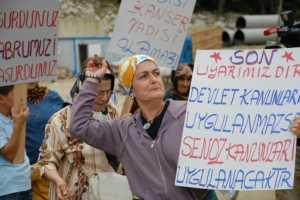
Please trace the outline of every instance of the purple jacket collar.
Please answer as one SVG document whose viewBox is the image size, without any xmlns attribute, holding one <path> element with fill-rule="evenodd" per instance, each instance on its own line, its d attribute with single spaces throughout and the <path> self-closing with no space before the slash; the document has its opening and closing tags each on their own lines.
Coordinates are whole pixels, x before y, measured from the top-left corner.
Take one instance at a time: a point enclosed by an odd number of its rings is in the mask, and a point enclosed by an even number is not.
<svg viewBox="0 0 300 200">
<path fill-rule="evenodd" d="M 163 128 L 167 126 L 163 126 L 164 124 L 169 122 L 171 120 L 178 119 L 181 115 L 182 113 L 186 111 L 186 106 L 181 106 L 184 104 L 186 105 L 186 102 L 184 101 L 180 101 L 181 103 L 179 104 L 174 102 L 179 102 L 171 99 L 170 98 L 170 102 L 169 104 L 166 112 L 163 118 L 162 124 Z M 143 127 L 141 120 L 141 112 L 139 111 L 134 114 L 132 120 L 133 118 L 132 124 L 133 122 L 140 132 L 141 130 L 144 130 Z M 143 132 L 145 132 L 145 131 L 141 131 Z M 174 119 L 171 119 L 172 118 Z"/>
</svg>

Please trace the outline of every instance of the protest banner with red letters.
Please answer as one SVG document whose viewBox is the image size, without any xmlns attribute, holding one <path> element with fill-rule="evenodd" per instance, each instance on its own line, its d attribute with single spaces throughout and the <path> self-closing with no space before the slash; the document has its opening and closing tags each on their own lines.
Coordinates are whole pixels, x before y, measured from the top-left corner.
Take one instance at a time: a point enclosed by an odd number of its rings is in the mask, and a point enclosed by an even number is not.
<svg viewBox="0 0 300 200">
<path fill-rule="evenodd" d="M 126 1 L 122 1 L 113 34 L 109 46 L 108 51 L 113 55 L 121 57 L 136 54 L 145 54 L 153 57 L 161 67 L 176 68 L 179 61 L 185 37 L 191 18 L 196 0 L 155 0 L 151 1 L 147 0 L 128 0 Z"/>
<path fill-rule="evenodd" d="M 51 80 L 56 77 L 55 70 L 57 63 L 56 53 L 57 45 L 57 37 L 56 32 L 58 23 L 59 7 L 58 1 L 54 0 L 28 0 L 24 1 L 18 0 L 6 0 L 1 1 L 0 14 L 0 86 L 12 84 L 34 82 L 44 80 Z"/>
<path fill-rule="evenodd" d="M 188 102 L 175 184 L 181 186 L 219 190 L 264 190 L 287 189 L 293 188 L 294 171 L 295 165 L 296 137 L 288 130 L 295 116 L 300 114 L 299 106 L 300 102 L 300 48 L 286 49 L 250 50 L 197 50 L 195 65 Z"/>
</svg>

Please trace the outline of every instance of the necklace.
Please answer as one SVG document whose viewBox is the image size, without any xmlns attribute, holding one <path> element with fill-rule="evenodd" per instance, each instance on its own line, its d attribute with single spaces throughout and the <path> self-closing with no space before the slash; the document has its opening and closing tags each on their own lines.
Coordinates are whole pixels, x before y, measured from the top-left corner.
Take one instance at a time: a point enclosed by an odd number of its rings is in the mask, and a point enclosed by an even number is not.
<svg viewBox="0 0 300 200">
<path fill-rule="evenodd" d="M 145 130 L 148 130 L 150 128 L 156 117 L 160 115 L 164 108 L 164 104 L 159 111 L 159 113 L 158 111 L 152 120 L 150 120 L 146 121 L 145 119 L 146 122 L 143 126 L 144 131 Z"/>
<path fill-rule="evenodd" d="M 151 127 L 152 121 L 148 121 L 143 125 L 143 129 L 147 130 Z"/>
</svg>

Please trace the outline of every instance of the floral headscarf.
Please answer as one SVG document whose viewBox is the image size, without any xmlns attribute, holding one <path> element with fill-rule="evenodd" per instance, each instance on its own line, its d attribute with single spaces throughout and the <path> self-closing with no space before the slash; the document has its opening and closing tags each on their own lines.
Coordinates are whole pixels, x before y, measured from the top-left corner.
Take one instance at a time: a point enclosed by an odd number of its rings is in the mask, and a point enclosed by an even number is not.
<svg viewBox="0 0 300 200">
<path fill-rule="evenodd" d="M 120 83 L 123 87 L 124 86 L 129 89 L 132 87 L 132 83 L 134 75 L 136 70 L 136 66 L 141 63 L 147 60 L 150 60 L 156 63 L 154 59 L 152 57 L 145 55 L 132 55 L 134 56 L 127 57 L 122 63 L 119 67 L 119 75 Z"/>
</svg>

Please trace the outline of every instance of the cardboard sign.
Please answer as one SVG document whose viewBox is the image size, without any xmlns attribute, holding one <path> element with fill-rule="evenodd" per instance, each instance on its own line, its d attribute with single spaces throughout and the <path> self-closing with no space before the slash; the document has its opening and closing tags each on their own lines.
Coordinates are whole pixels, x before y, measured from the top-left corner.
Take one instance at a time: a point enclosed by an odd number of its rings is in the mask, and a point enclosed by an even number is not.
<svg viewBox="0 0 300 200">
<path fill-rule="evenodd" d="M 196 0 L 156 0 L 152 1 L 146 0 L 128 0 L 122 2 L 113 35 L 109 47 L 108 51 L 121 57 L 136 54 L 145 54 L 151 56 L 156 59 L 160 67 L 176 68 L 177 64 L 178 64 L 184 40 L 195 4 Z"/>
<path fill-rule="evenodd" d="M 293 49 L 255 50 L 229 50 L 197 51 L 196 60 L 189 97 L 176 177 L 175 184 L 181 186 L 219 190 L 260 190 L 291 189 L 293 185 L 295 163 L 296 137 L 288 130 L 295 116 L 299 115 L 300 93 L 299 85 L 300 77 L 300 48 Z"/>
<path fill-rule="evenodd" d="M 40 0 L 28 0 L 24 1 L 18 0 L 6 0 L 1 1 L 0 14 L 0 86 L 19 83 L 25 83 L 46 80 L 51 80 L 55 78 L 55 70 L 57 62 L 56 55 L 57 44 L 56 33 L 59 11 L 59 6 L 58 1 Z"/>
</svg>

